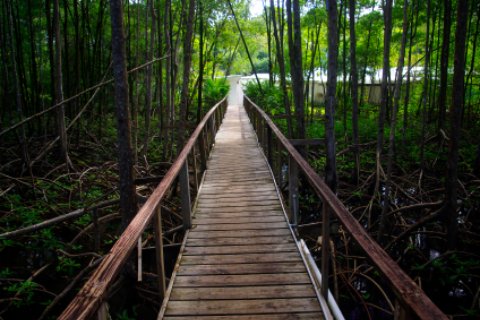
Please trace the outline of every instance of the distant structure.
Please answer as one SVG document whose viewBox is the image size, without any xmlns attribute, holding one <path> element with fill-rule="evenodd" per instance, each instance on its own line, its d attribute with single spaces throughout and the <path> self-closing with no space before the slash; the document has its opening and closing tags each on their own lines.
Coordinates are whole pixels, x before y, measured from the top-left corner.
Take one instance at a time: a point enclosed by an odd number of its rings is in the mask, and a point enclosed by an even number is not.
<svg viewBox="0 0 480 320">
<path fill-rule="evenodd" d="M 365 87 L 365 97 L 370 104 L 380 104 L 381 100 L 381 84 L 383 72 L 383 69 L 378 70 L 367 69 L 364 85 Z M 310 75 L 309 84 L 309 99 L 311 99 L 313 94 L 313 101 L 316 103 L 324 103 L 325 99 L 327 77 L 326 70 L 325 70 L 319 68 L 314 70 L 314 74 Z M 410 82 L 417 82 L 423 79 L 423 75 L 424 67 L 410 67 Z M 239 79 L 240 84 L 244 85 L 251 81 L 256 81 L 255 75 L 241 76 Z M 390 68 L 390 83 L 393 87 L 395 83 L 396 68 Z M 258 73 L 257 76 L 261 82 L 269 80 L 269 74 L 265 73 Z M 409 69 L 408 67 L 404 67 L 403 72 L 403 83 L 405 83 Z M 343 76 L 339 75 L 337 79 L 337 83 L 343 83 Z M 362 78 L 359 76 L 359 85 L 361 85 Z M 278 77 L 275 81 L 278 82 Z"/>
</svg>

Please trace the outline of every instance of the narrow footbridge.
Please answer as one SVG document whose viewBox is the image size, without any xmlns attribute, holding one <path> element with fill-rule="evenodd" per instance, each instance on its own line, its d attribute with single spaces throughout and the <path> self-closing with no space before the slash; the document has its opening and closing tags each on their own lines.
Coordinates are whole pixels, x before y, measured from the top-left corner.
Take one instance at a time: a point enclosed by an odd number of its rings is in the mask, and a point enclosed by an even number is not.
<svg viewBox="0 0 480 320">
<path fill-rule="evenodd" d="M 226 98 L 210 110 L 194 132 L 172 167 L 97 269 L 60 317 L 64 319 L 108 318 L 108 299 L 109 291 L 146 230 L 153 229 L 155 240 L 159 302 L 163 300 L 158 319 L 344 319 L 324 279 L 330 279 L 330 232 L 331 220 L 340 225 L 384 278 L 384 283 L 389 289 L 393 319 L 448 319 L 422 291 L 370 237 L 262 110 L 245 97 L 243 105 L 228 105 Z M 322 257 L 320 271 L 304 243 L 297 239 L 295 229 L 299 208 L 299 177 L 313 189 L 322 210 Z M 173 273 L 167 283 L 163 255 L 162 200 L 175 188 L 180 189 L 183 223 L 185 235 Z M 279 181 L 283 181 L 289 194 L 284 197 L 280 191 Z"/>
</svg>

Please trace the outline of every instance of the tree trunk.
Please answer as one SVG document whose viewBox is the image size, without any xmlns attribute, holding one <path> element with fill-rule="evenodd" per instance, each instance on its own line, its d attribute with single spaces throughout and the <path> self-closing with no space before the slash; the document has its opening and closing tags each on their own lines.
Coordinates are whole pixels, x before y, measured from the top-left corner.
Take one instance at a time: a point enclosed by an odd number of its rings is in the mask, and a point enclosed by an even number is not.
<svg viewBox="0 0 480 320">
<path fill-rule="evenodd" d="M 204 66 L 204 25 L 204 19 L 203 0 L 199 0 L 199 38 L 199 68 L 198 83 L 197 106 L 196 123 L 197 121 L 197 125 L 201 120 L 203 97 L 202 95 L 203 91 Z"/>
<path fill-rule="evenodd" d="M 55 88 L 55 96 L 54 103 L 57 104 L 61 103 L 64 99 L 63 94 L 63 86 L 62 65 L 61 46 L 60 27 L 60 23 L 59 0 L 54 0 L 53 23 L 53 27 L 55 35 L 55 74 L 54 78 Z M 67 166 L 67 168 L 70 167 L 70 161 L 68 156 L 67 133 L 66 133 L 64 105 L 57 107 L 57 133 L 60 138 L 60 149 L 61 155 Z"/>
<path fill-rule="evenodd" d="M 445 223 L 447 231 L 447 250 L 453 250 L 456 248 L 458 228 L 457 221 L 457 199 L 459 147 L 461 128 L 461 117 L 464 101 L 464 90 L 465 58 L 466 32 L 468 6 L 468 0 L 458 0 L 457 4 L 457 8 L 455 40 L 454 67 L 452 98 L 452 103 L 450 107 L 450 137 L 449 154 L 447 164 L 447 173 L 445 181 L 445 188 L 446 192 L 445 197 Z"/>
<path fill-rule="evenodd" d="M 129 94 L 126 56 L 125 37 L 123 26 L 123 15 L 122 0 L 110 0 L 111 16 L 112 44 L 112 64 L 115 86 L 114 98 L 116 107 L 119 167 L 120 212 L 122 217 L 122 227 L 125 228 L 136 213 L 137 209 L 136 196 L 134 181 L 134 176 L 130 129 Z"/>
<path fill-rule="evenodd" d="M 293 137 L 292 117 L 291 110 L 290 101 L 288 97 L 288 93 L 286 83 L 286 76 L 285 65 L 284 52 L 282 46 L 282 41 L 280 37 L 276 19 L 274 0 L 270 0 L 271 17 L 273 26 L 273 30 L 275 41 L 277 61 L 278 63 L 280 75 L 280 85 L 282 90 L 283 96 L 283 102 L 285 107 L 285 111 L 287 115 L 287 123 L 288 137 Z"/>
<path fill-rule="evenodd" d="M 425 55 L 424 74 L 424 78 L 422 94 L 421 103 L 422 122 L 421 127 L 421 135 L 420 158 L 420 165 L 422 171 L 425 167 L 425 140 L 427 120 L 427 107 L 429 99 L 429 93 L 428 86 L 430 78 L 430 56 L 431 50 L 430 45 L 430 27 L 431 5 L 431 0 L 427 0 L 427 11 L 426 32 L 426 36 L 425 49 L 426 53 Z"/>
<path fill-rule="evenodd" d="M 382 78 L 381 91 L 382 96 L 381 101 L 379 117 L 377 138 L 376 157 L 376 181 L 375 192 L 380 192 L 381 158 L 384 141 L 384 133 L 386 110 L 389 100 L 389 81 L 390 65 L 389 61 L 390 57 L 390 44 L 392 29 L 392 4 L 393 0 L 386 0 L 383 8 L 384 14 L 384 24 L 385 28 L 384 35 L 383 70 Z M 379 232 L 377 236 L 378 243 L 381 243 L 383 239 L 383 233 Z M 379 197 L 382 197 L 381 193 Z"/>
<path fill-rule="evenodd" d="M 326 116 L 325 123 L 326 150 L 327 156 L 326 156 L 325 179 L 327 184 L 333 192 L 336 192 L 337 184 L 336 159 L 335 136 L 335 117 L 336 95 L 337 62 L 338 58 L 338 40 L 337 9 L 337 4 L 336 0 L 328 0 L 327 3 L 328 27 L 328 62 L 327 85 L 325 115 Z"/>
<path fill-rule="evenodd" d="M 395 132 L 397 120 L 397 114 L 399 106 L 403 74 L 403 70 L 405 54 L 406 40 L 408 29 L 408 8 L 409 4 L 408 0 L 404 0 L 403 7 L 403 27 L 399 57 L 397 65 L 395 81 L 394 95 L 393 108 L 391 116 L 389 139 L 389 146 L 387 168 L 387 175 L 385 187 L 385 197 L 380 218 L 379 233 L 380 240 L 387 231 L 386 231 L 388 210 L 390 206 L 390 195 L 392 183 L 393 167 L 395 152 Z"/>
<path fill-rule="evenodd" d="M 188 100 L 190 71 L 192 59 L 192 42 L 194 26 L 195 8 L 195 0 L 189 0 L 188 8 L 185 8 L 184 13 L 185 11 L 186 31 L 184 36 L 183 49 L 183 75 L 181 93 L 180 107 L 179 124 L 177 154 L 180 152 L 184 144 L 184 141 L 186 130 L 187 113 L 189 101 Z"/>
<path fill-rule="evenodd" d="M 358 77 L 357 73 L 356 52 L 356 43 L 355 20 L 355 0 L 349 0 L 349 15 L 350 19 L 349 23 L 350 31 L 350 45 L 351 83 L 352 105 L 352 117 L 353 139 L 353 146 L 354 162 L 355 162 L 353 178 L 355 184 L 357 184 L 359 180 L 360 170 L 359 138 L 358 119 L 359 112 L 358 101 Z"/>
<path fill-rule="evenodd" d="M 292 82 L 292 91 L 295 105 L 296 127 L 296 137 L 300 139 L 305 138 L 304 109 L 304 98 L 303 89 L 304 83 L 302 63 L 301 33 L 300 22 L 300 9 L 299 0 L 293 0 L 293 7 L 292 4 L 292 0 L 286 0 L 287 12 L 288 41 L 289 47 L 290 66 Z"/>
<path fill-rule="evenodd" d="M 146 69 L 146 77 L 145 112 L 145 129 L 144 138 L 142 151 L 142 155 L 144 159 L 148 151 L 149 138 L 150 134 L 150 130 L 152 98 L 152 87 L 153 65 L 149 64 Z M 151 61 L 154 55 L 155 46 L 154 43 L 156 30 L 155 11 L 154 7 L 153 0 L 147 0 L 147 12 L 150 12 L 151 19 L 148 25 L 151 25 L 151 31 L 150 29 L 149 40 L 148 37 L 148 33 L 146 30 L 146 40 L 148 39 L 148 45 L 146 57 L 147 62 Z M 148 13 L 147 18 L 148 20 Z"/>
</svg>

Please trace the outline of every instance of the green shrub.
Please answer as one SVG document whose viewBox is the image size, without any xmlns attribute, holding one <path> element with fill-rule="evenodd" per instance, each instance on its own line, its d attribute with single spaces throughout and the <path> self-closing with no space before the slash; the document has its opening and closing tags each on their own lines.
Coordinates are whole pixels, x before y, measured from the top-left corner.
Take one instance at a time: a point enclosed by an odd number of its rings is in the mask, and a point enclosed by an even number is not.
<svg viewBox="0 0 480 320">
<path fill-rule="evenodd" d="M 204 105 L 204 109 L 207 110 L 209 109 L 227 95 L 229 89 L 229 85 L 228 81 L 224 78 L 218 79 L 206 79 L 203 88 L 204 99 L 203 97 Z"/>
</svg>

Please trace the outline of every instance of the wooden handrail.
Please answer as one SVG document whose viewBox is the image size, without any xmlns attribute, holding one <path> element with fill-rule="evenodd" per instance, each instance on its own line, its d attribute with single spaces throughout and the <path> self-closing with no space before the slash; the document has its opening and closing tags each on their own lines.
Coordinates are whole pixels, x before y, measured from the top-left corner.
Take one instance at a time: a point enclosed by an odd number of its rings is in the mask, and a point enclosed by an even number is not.
<svg viewBox="0 0 480 320">
<path fill-rule="evenodd" d="M 157 211 L 162 200 L 169 189 L 182 169 L 186 164 L 187 158 L 193 149 L 198 140 L 203 130 L 207 129 L 207 122 L 216 117 L 218 122 L 222 118 L 225 112 L 227 101 L 226 96 L 210 110 L 199 124 L 175 161 L 167 172 L 162 180 L 113 246 L 102 262 L 82 288 L 59 317 L 59 319 L 87 319 L 93 316 L 104 301 L 109 288 L 122 269 L 136 245 L 138 240 L 151 221 Z"/>
<path fill-rule="evenodd" d="M 411 312 L 421 319 L 448 319 L 446 315 L 437 307 L 423 291 L 371 237 L 355 218 L 349 212 L 338 198 L 330 189 L 323 180 L 308 163 L 295 148 L 277 127 L 264 111 L 254 103 L 246 96 L 244 96 L 244 105 L 255 129 L 259 129 L 263 131 L 266 128 L 272 132 L 295 163 L 300 171 L 303 172 L 310 185 L 323 202 L 324 216 L 332 215 L 337 218 L 360 246 L 375 265 L 388 282 L 401 306 L 407 314 Z M 328 270 L 323 276 L 324 283 L 328 283 Z M 256 125 L 262 119 L 265 125 Z M 263 133 L 257 132 L 260 141 Z M 329 244 L 322 246 L 322 250 L 329 247 Z M 328 264 L 322 261 L 322 269 Z M 271 149 L 267 145 L 266 150 Z M 324 288 L 328 288 L 328 284 Z"/>
</svg>

